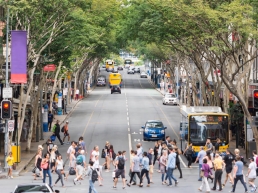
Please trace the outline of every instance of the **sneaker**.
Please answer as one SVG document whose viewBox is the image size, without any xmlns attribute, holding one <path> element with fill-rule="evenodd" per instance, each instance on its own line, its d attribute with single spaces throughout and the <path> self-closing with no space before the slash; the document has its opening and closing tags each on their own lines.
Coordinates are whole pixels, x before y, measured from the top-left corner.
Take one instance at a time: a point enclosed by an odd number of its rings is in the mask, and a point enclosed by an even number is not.
<svg viewBox="0 0 258 193">
<path fill-rule="evenodd" d="M 150 187 L 150 184 L 147 184 L 147 187 Z"/>
<path fill-rule="evenodd" d="M 201 177 L 199 180 L 198 178 L 198 181 L 202 181 Z"/>
<path fill-rule="evenodd" d="M 114 186 L 113 185 L 113 189 L 116 189 L 118 187 Z"/>
<path fill-rule="evenodd" d="M 197 189 L 201 192 L 203 191 L 199 188 Z"/>
<path fill-rule="evenodd" d="M 13 176 L 10 176 L 11 179 L 13 179 Z"/>
<path fill-rule="evenodd" d="M 177 185 L 179 182 L 180 181 L 175 181 L 175 185 Z"/>
<path fill-rule="evenodd" d="M 172 187 L 174 185 L 168 185 L 168 187 Z"/>
<path fill-rule="evenodd" d="M 233 191 L 229 191 L 231 193 L 235 193 Z"/>
<path fill-rule="evenodd" d="M 130 187 L 131 186 L 128 182 L 127 185 L 128 186 Z"/>
<path fill-rule="evenodd" d="M 74 185 L 76 185 L 76 181 L 78 180 L 74 179 L 73 181 Z"/>
</svg>

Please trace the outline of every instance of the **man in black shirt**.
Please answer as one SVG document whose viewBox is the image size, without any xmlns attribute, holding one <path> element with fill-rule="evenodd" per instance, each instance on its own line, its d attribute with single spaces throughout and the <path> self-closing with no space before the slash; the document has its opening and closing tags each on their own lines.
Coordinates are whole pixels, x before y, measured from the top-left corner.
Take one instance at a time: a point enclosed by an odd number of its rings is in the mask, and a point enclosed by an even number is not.
<svg viewBox="0 0 258 193">
<path fill-rule="evenodd" d="M 221 146 L 221 141 L 218 137 L 215 144 L 215 152 L 219 151 L 219 147 Z"/>
<path fill-rule="evenodd" d="M 56 137 L 57 137 L 61 144 L 62 146 L 63 144 L 63 142 L 60 137 L 60 129 L 59 120 L 57 120 L 55 125 L 56 125 L 54 133 Z"/>
<path fill-rule="evenodd" d="M 233 162 L 235 159 L 234 154 L 233 156 L 227 148 L 226 153 L 226 154 L 224 158 L 224 162 L 226 166 L 225 168 L 226 172 L 226 176 L 224 184 L 222 184 L 222 187 L 224 187 L 228 179 L 229 177 L 230 179 L 230 180 L 233 184 L 234 182 L 234 181 L 231 175 L 231 174 L 233 167 Z"/>
</svg>

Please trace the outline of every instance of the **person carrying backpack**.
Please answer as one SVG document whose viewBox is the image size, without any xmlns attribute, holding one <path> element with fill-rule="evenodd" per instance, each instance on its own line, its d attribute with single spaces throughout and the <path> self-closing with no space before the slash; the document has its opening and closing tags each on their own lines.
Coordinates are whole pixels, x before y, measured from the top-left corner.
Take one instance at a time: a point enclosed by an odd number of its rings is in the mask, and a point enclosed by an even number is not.
<svg viewBox="0 0 258 193">
<path fill-rule="evenodd" d="M 53 130 L 52 130 L 56 137 L 57 137 L 61 144 L 62 146 L 64 144 L 60 137 L 60 127 L 59 120 L 57 120 L 55 126 L 54 124 Z"/>
<path fill-rule="evenodd" d="M 89 165 L 91 166 L 88 167 L 87 174 L 85 175 L 89 176 L 89 193 L 91 193 L 93 191 L 94 193 L 98 193 L 94 186 L 95 181 L 99 180 L 98 179 L 98 174 L 94 167 L 93 166 L 94 162 L 93 161 L 89 161 Z"/>
<path fill-rule="evenodd" d="M 116 159 L 115 163 L 117 167 L 117 169 L 115 173 L 115 177 L 114 184 L 113 188 L 116 189 L 117 181 L 118 181 L 118 177 L 121 175 L 123 183 L 123 189 L 125 189 L 125 169 L 124 171 L 125 164 L 125 160 L 121 151 L 118 151 L 118 155 Z"/>
</svg>

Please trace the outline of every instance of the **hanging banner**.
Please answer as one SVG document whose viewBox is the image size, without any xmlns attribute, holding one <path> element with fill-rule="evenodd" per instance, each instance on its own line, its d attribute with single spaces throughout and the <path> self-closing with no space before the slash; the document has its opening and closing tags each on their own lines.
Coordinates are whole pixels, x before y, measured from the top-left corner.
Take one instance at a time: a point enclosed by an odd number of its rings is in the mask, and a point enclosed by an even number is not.
<svg viewBox="0 0 258 193">
<path fill-rule="evenodd" d="M 22 84 L 27 83 L 27 32 L 25 31 L 11 31 L 11 83 L 17 84 L 18 83 Z"/>
</svg>

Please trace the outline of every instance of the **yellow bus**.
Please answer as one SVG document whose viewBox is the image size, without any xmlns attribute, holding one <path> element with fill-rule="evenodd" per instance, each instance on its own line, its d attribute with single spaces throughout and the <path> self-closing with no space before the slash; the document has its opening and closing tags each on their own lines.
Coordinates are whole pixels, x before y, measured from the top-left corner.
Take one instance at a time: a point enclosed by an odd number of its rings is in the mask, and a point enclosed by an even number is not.
<svg viewBox="0 0 258 193">
<path fill-rule="evenodd" d="M 112 60 L 108 59 L 108 61 L 107 59 L 105 65 L 106 63 L 106 71 L 108 72 L 112 72 L 114 70 L 114 66 L 115 62 Z"/>
<path fill-rule="evenodd" d="M 124 62 L 124 68 L 128 68 L 129 70 L 130 66 L 131 66 L 135 63 L 130 59 L 125 59 Z"/>
<path fill-rule="evenodd" d="M 229 145 L 229 115 L 223 112 L 220 107 L 214 106 L 196 106 L 186 107 L 184 104 L 181 108 L 181 112 L 182 118 L 180 125 L 180 133 L 181 139 L 186 141 L 185 146 L 186 147 L 182 147 L 183 151 L 186 148 L 187 144 L 192 143 L 193 145 L 193 149 L 195 153 L 192 157 L 196 157 L 199 151 L 201 146 L 205 146 L 207 139 L 210 139 L 213 145 L 216 143 L 216 139 L 219 138 L 221 142 L 219 149 L 220 152 L 225 152 Z"/>
<path fill-rule="evenodd" d="M 121 88 L 122 84 L 122 77 L 120 73 L 111 73 L 109 76 L 109 85 L 110 87 L 114 85 L 119 85 Z"/>
</svg>

